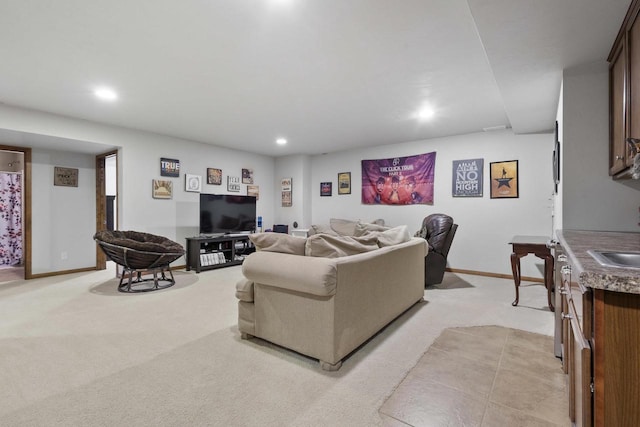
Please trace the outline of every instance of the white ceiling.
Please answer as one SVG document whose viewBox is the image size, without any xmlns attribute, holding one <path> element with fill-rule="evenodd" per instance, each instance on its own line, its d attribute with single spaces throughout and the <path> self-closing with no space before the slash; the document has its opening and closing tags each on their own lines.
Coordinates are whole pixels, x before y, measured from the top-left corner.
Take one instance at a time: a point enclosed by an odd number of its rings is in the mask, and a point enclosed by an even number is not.
<svg viewBox="0 0 640 427">
<path fill-rule="evenodd" d="M 107 1 L 67 0 L 0 0 L 0 103 L 148 131 L 267 155 L 312 154 L 481 131 L 485 128 L 504 125 L 519 133 L 542 132 L 553 129 L 563 68 L 605 60 L 631 0 L 113 0 Z M 91 91 L 98 85 L 112 86 L 121 96 L 115 103 L 97 101 Z M 433 106 L 436 115 L 431 122 L 421 122 L 412 117 L 424 103 Z M 287 146 L 275 146 L 277 136 L 289 139 Z"/>
</svg>

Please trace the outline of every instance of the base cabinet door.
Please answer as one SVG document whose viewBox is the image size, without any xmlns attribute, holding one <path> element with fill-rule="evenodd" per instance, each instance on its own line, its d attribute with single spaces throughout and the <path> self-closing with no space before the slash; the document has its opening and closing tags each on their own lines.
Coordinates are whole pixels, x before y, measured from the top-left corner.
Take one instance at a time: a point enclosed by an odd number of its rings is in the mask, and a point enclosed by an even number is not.
<svg viewBox="0 0 640 427">
<path fill-rule="evenodd" d="M 592 421 L 592 375 L 591 362 L 592 356 L 591 347 L 581 331 L 578 316 L 571 300 L 569 303 L 569 321 L 570 327 L 568 328 L 569 340 L 569 355 L 568 359 L 569 371 L 569 402 L 570 418 L 573 424 L 577 427 L 592 427 Z"/>
</svg>

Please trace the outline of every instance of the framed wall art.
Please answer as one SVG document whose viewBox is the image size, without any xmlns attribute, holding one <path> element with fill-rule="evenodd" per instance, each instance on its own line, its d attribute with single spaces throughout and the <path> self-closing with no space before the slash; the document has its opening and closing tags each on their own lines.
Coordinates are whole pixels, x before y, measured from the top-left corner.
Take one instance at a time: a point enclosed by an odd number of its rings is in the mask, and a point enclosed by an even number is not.
<svg viewBox="0 0 640 427">
<path fill-rule="evenodd" d="M 518 160 L 509 160 L 511 161 L 491 162 L 490 166 L 491 198 L 519 198 Z"/>
<path fill-rule="evenodd" d="M 252 184 L 254 183 L 253 176 L 253 169 L 244 169 L 243 167 L 242 172 L 242 183 L 245 184 Z"/>
<path fill-rule="evenodd" d="M 320 185 L 320 195 L 323 196 L 332 196 L 332 182 L 321 182 Z"/>
<path fill-rule="evenodd" d="M 338 194 L 351 194 L 351 173 L 349 172 L 340 172 L 342 173 L 338 173 Z"/>
<path fill-rule="evenodd" d="M 453 164 L 452 197 L 483 197 L 483 169 L 484 159 L 469 159 L 467 160 L 454 160 Z"/>
<path fill-rule="evenodd" d="M 152 195 L 154 199 L 172 199 L 173 185 L 172 181 L 168 180 L 162 180 L 152 179 Z"/>
<path fill-rule="evenodd" d="M 222 183 L 222 171 L 221 169 L 213 168 L 207 168 L 207 184 L 214 185 L 221 185 Z"/>
<path fill-rule="evenodd" d="M 247 185 L 247 195 L 256 197 L 256 200 L 259 200 L 259 186 L 255 185 Z"/>
<path fill-rule="evenodd" d="M 180 161 L 176 159 L 162 158 L 160 160 L 160 175 L 167 177 L 179 177 L 180 167 Z"/>
<path fill-rule="evenodd" d="M 240 181 L 240 177 L 234 176 L 228 176 L 227 189 L 231 192 L 240 192 L 241 188 Z"/>
<path fill-rule="evenodd" d="M 71 168 L 59 167 L 55 166 L 54 169 L 54 186 L 78 187 L 78 175 L 79 169 L 75 168 Z"/>
<path fill-rule="evenodd" d="M 552 169 L 553 167 L 552 173 L 554 185 L 554 193 L 557 194 L 558 192 L 558 186 L 560 182 L 560 145 L 559 136 L 558 123 L 556 120 L 555 127 L 555 138 L 553 155 L 552 160 Z"/>
<path fill-rule="evenodd" d="M 190 192 L 199 192 L 201 191 L 202 179 L 200 175 L 197 175 L 185 174 L 185 191 Z"/>
<path fill-rule="evenodd" d="M 292 178 L 281 178 L 281 203 L 282 207 L 292 207 Z"/>
</svg>

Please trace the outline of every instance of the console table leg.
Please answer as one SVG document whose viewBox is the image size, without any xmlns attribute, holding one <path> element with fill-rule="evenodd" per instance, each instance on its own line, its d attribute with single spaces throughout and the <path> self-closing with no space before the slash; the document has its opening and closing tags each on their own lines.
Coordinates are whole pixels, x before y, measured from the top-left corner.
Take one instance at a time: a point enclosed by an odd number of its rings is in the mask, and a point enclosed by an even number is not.
<svg viewBox="0 0 640 427">
<path fill-rule="evenodd" d="M 551 311 L 555 311 L 554 306 L 552 302 L 552 292 L 554 284 L 553 272 L 554 266 L 554 258 L 550 255 L 546 255 L 544 259 L 545 261 L 545 277 L 544 279 L 547 290 L 548 301 L 548 305 Z"/>
<path fill-rule="evenodd" d="M 520 272 L 520 260 L 518 255 L 515 252 L 511 254 L 511 263 L 512 271 L 514 279 L 515 289 L 516 296 L 514 301 L 512 302 L 512 306 L 517 306 L 519 299 L 519 287 L 521 279 Z"/>
</svg>

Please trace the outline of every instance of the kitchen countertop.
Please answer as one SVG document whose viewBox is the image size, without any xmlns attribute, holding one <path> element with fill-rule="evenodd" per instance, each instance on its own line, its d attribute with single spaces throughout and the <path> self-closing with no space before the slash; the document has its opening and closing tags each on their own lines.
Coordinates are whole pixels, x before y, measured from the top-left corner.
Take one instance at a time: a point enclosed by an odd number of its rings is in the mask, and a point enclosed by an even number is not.
<svg viewBox="0 0 640 427">
<path fill-rule="evenodd" d="M 640 233 L 626 232 L 612 232 L 565 230 L 558 230 L 557 235 L 560 242 L 569 257 L 581 284 L 590 288 L 627 293 L 640 294 L 640 269 L 606 267 L 599 264 L 592 256 L 587 253 L 588 250 L 631 251 L 640 251 Z"/>
</svg>

